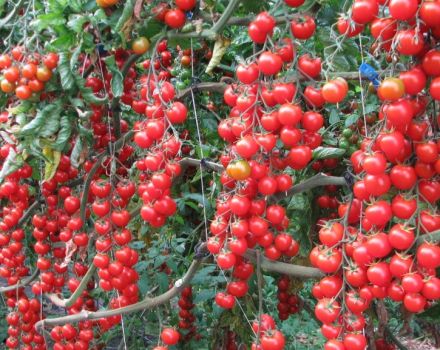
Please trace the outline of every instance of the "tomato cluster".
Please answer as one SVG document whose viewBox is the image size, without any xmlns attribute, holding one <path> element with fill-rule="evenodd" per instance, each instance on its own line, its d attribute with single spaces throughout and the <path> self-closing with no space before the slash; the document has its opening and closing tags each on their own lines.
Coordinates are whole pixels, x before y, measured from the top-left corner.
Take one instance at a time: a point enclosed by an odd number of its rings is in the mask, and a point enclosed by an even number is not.
<svg viewBox="0 0 440 350">
<path fill-rule="evenodd" d="M 62 155 L 58 168 L 54 176 L 51 180 L 44 182 L 42 186 L 42 193 L 46 206 L 45 211 L 40 213 L 35 214 L 32 218 L 32 224 L 34 227 L 32 234 L 36 241 L 33 247 L 35 252 L 38 256 L 37 263 L 37 267 L 41 272 L 40 277 L 40 281 L 34 283 L 32 287 L 34 294 L 38 294 L 56 291 L 60 291 L 65 284 L 68 269 L 64 261 L 66 254 L 66 247 L 55 246 L 57 243 L 69 241 L 74 235 L 77 244 L 82 247 L 86 247 L 88 240 L 88 235 L 81 230 L 83 224 L 80 218 L 75 214 L 79 208 L 79 200 L 76 196 L 72 196 L 72 189 L 64 184 L 78 176 L 78 170 L 71 165 L 70 158 L 66 155 Z"/>
<path fill-rule="evenodd" d="M 260 336 L 259 340 L 259 344 L 253 343 L 251 346 L 251 350 L 283 350 L 286 342 L 285 338 L 282 332 L 276 329 L 276 324 L 274 319 L 270 315 L 266 314 L 261 314 L 259 318 L 252 323 L 252 329 L 255 334 Z"/>
<path fill-rule="evenodd" d="M 277 287 L 278 285 L 278 294 L 277 292 L 278 302 L 277 307 L 278 311 L 278 315 L 279 319 L 283 321 L 287 319 L 290 315 L 295 314 L 299 311 L 299 299 L 296 293 L 289 292 L 290 286 L 290 280 L 288 276 L 281 276 L 278 280 Z"/>
<path fill-rule="evenodd" d="M 0 227 L 0 277 L 6 279 L 8 285 L 14 285 L 18 283 L 29 274 L 29 270 L 25 265 L 26 256 L 24 247 L 25 232 L 22 228 L 17 226 L 25 211 L 31 203 L 32 197 L 29 191 L 29 185 L 25 182 L 32 176 L 32 169 L 28 164 L 24 164 L 20 169 L 7 176 L 6 180 L 0 185 L 0 197 L 2 204 Z M 6 344 L 7 348 L 34 349 L 45 349 L 44 338 L 34 330 L 34 326 L 41 318 L 40 302 L 36 299 L 28 298 L 24 288 L 19 288 L 5 293 L 5 302 L 10 313 L 5 317 L 8 325 Z M 14 152 L 15 145 L 7 144 L 2 147 L 1 157 L 6 158 L 9 152 Z"/>
<path fill-rule="evenodd" d="M 6 321 L 8 325 L 8 329 L 7 331 L 8 337 L 5 343 L 6 347 L 10 349 L 37 350 L 42 350 L 46 349 L 45 338 L 37 332 L 34 327 L 35 323 L 41 319 L 41 303 L 36 299 L 31 299 L 27 297 L 23 289 L 15 291 L 15 290 L 6 293 L 8 308 L 15 309 L 6 316 Z"/>
<path fill-rule="evenodd" d="M 179 321 L 178 326 L 180 330 L 182 338 L 182 341 L 189 341 L 194 337 L 199 338 L 199 336 L 196 332 L 196 328 L 195 324 L 196 318 L 194 314 L 191 310 L 194 308 L 192 287 L 187 285 L 182 291 L 181 296 L 178 301 L 179 311 Z"/>
<path fill-rule="evenodd" d="M 173 29 L 180 29 L 185 25 L 186 21 L 186 14 L 185 12 L 193 10 L 196 5 L 196 0 L 174 0 L 175 7 L 170 8 L 168 4 L 162 2 L 153 8 L 152 11 L 156 19 L 163 22 L 168 26 Z"/>
<path fill-rule="evenodd" d="M 46 84 L 52 77 L 53 71 L 58 65 L 59 58 L 58 54 L 51 52 L 44 56 L 36 53 L 29 57 L 22 46 L 17 46 L 11 50 L 10 54 L 6 53 L 0 55 L 0 68 L 2 76 L 0 83 L 1 91 L 7 94 L 13 94 L 20 100 L 28 100 L 33 94 L 42 93 Z"/>
<path fill-rule="evenodd" d="M 325 349 L 363 350 L 368 342 L 362 333 L 365 326 L 364 312 L 369 308 L 373 300 L 387 298 L 400 303 L 410 312 L 418 313 L 440 298 L 440 280 L 436 275 L 435 269 L 440 266 L 440 246 L 431 240 L 428 234 L 440 229 L 440 217 L 435 207 L 440 199 L 439 165 L 440 144 L 436 138 L 438 131 L 438 119 L 429 108 L 430 100 L 438 100 L 437 82 L 440 72 L 435 62 L 439 62 L 440 55 L 436 47 L 440 27 L 432 18 L 440 9 L 437 2 L 425 2 L 392 0 L 386 4 L 372 0 L 354 0 L 350 19 L 344 18 L 339 19 L 338 28 L 341 33 L 350 36 L 358 35 L 366 25 L 371 24 L 371 34 L 376 40 L 373 46 L 373 51 L 384 50 L 394 57 L 401 55 L 413 56 L 415 63 L 409 65 L 396 77 L 387 77 L 378 84 L 377 95 L 383 104 L 378 112 L 379 121 L 360 128 L 364 136 L 360 149 L 351 155 L 351 163 L 355 177 L 353 189 L 354 200 L 339 205 L 338 212 L 341 219 L 323 222 L 319 234 L 320 245 L 314 248 L 310 254 L 312 264 L 328 275 L 313 287 L 312 294 L 319 300 L 315 309 L 316 316 L 323 324 L 321 331 L 328 340 Z M 377 18 L 380 6 L 388 6 L 391 18 Z M 326 198 L 320 197 L 321 207 L 328 207 Z M 400 24 L 404 22 L 408 23 L 404 30 Z M 356 23 L 347 27 L 351 20 Z M 381 348 L 390 348 L 385 343 Z"/>
<path fill-rule="evenodd" d="M 172 216 L 176 211 L 176 204 L 170 195 L 170 190 L 174 179 L 180 175 L 181 169 L 178 159 L 181 153 L 182 144 L 176 127 L 186 122 L 188 111 L 186 107 L 182 102 L 175 100 L 176 94 L 174 86 L 169 81 L 170 75 L 166 67 L 159 71 L 160 64 L 154 64 L 149 71 L 149 74 L 140 78 L 141 87 L 137 107 L 133 106 L 134 111 L 146 117 L 134 124 L 135 135 L 133 139 L 135 143 L 143 152 L 144 157 L 136 162 L 137 169 L 141 171 L 140 178 L 142 182 L 137 189 L 144 203 L 141 209 L 141 217 L 154 227 L 160 227 L 164 225 L 167 217 Z M 166 41 L 159 43 L 161 53 L 168 52 Z M 166 66 L 170 65 L 171 57 Z"/>
</svg>

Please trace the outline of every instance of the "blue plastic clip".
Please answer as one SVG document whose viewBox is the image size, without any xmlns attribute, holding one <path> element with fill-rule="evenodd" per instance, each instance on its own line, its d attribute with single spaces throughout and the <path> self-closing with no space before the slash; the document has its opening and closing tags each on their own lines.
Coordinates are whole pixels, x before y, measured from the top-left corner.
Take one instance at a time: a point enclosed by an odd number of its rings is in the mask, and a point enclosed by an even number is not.
<svg viewBox="0 0 440 350">
<path fill-rule="evenodd" d="M 375 88 L 378 88 L 380 84 L 379 75 L 376 71 L 372 66 L 364 62 L 360 65 L 359 70 L 361 74 L 361 75 L 371 81 Z"/>
<path fill-rule="evenodd" d="M 107 55 L 107 52 L 104 47 L 104 44 L 100 43 L 99 43 L 97 45 L 96 43 L 96 48 L 99 54 L 100 55 L 102 56 Z"/>
<path fill-rule="evenodd" d="M 192 20 L 192 19 L 194 15 L 195 14 L 191 11 L 187 11 L 186 14 L 187 19 Z"/>
</svg>

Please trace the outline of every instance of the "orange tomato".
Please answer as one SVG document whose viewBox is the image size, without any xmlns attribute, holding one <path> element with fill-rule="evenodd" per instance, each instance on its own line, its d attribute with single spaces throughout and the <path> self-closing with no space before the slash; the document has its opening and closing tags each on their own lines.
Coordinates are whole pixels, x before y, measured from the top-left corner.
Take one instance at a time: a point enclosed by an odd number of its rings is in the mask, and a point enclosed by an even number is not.
<svg viewBox="0 0 440 350">
<path fill-rule="evenodd" d="M 394 101 L 400 99 L 405 93 L 405 87 L 403 81 L 398 78 L 390 77 L 385 79 L 384 79 L 380 85 L 377 90 L 377 95 L 381 100 L 385 100 Z"/>
<path fill-rule="evenodd" d="M 48 68 L 44 66 L 45 67 L 38 67 L 37 70 L 36 76 L 38 80 L 39 80 L 42 82 L 46 82 L 50 80 L 52 76 L 52 71 Z"/>
<path fill-rule="evenodd" d="M 0 84 L 0 86 L 1 90 L 5 93 L 12 93 L 15 89 L 15 84 L 14 84 L 10 82 L 6 79 L 3 79 Z"/>
<path fill-rule="evenodd" d="M 246 160 L 241 160 L 233 162 L 232 162 L 227 166 L 226 171 L 228 175 L 229 176 L 235 180 L 244 180 L 246 179 L 250 176 L 251 172 L 251 168 L 249 164 Z"/>
</svg>

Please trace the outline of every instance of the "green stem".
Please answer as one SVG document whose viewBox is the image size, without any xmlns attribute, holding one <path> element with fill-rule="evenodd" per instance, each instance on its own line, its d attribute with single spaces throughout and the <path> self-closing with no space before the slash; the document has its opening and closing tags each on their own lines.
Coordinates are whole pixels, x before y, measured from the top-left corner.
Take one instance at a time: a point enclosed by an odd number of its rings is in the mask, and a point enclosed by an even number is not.
<svg viewBox="0 0 440 350">
<path fill-rule="evenodd" d="M 28 277 L 24 279 L 20 282 L 16 284 L 0 288 L 0 293 L 3 293 L 16 290 L 17 289 L 27 286 L 29 284 L 37 278 L 39 274 L 39 269 L 36 269 L 31 276 Z"/>
<path fill-rule="evenodd" d="M 218 35 L 224 28 L 226 26 L 228 21 L 232 16 L 236 8 L 239 4 L 241 0 L 230 0 L 230 1 L 228 5 L 218 21 L 214 24 L 211 30 L 213 32 Z"/>
<path fill-rule="evenodd" d="M 111 104 L 111 112 L 112 114 L 114 131 L 116 138 L 120 138 L 121 134 L 120 123 L 120 114 L 121 112 L 119 107 L 120 101 L 120 97 L 114 97 Z M 136 61 L 140 56 L 140 55 L 134 54 L 130 55 L 127 60 L 124 64 L 121 70 L 121 73 L 124 81 L 127 74 L 130 68 Z"/>
<path fill-rule="evenodd" d="M 181 280 L 178 280 L 173 287 L 166 292 L 156 297 L 152 298 L 147 297 L 143 300 L 137 303 L 124 307 L 116 309 L 99 311 L 95 312 L 83 311 L 77 314 L 61 317 L 41 320 L 35 324 L 35 328 L 38 332 L 47 325 L 50 326 L 79 322 L 83 320 L 91 320 L 126 314 L 148 309 L 152 309 L 163 304 L 164 304 L 173 298 L 179 295 L 184 287 L 188 285 L 195 275 L 198 269 L 203 263 L 204 259 L 199 260 L 194 260 L 186 273 Z"/>
<path fill-rule="evenodd" d="M 8 15 L 1 20 L 0 21 L 0 29 L 3 29 L 8 23 L 18 12 L 22 6 L 24 4 L 25 0 L 19 0 L 17 4 L 14 7 L 12 11 L 10 11 Z"/>
<path fill-rule="evenodd" d="M 87 284 L 93 276 L 96 270 L 96 266 L 92 264 L 89 268 L 87 272 L 82 279 L 80 283 L 74 293 L 67 299 L 61 299 L 55 294 L 49 294 L 48 297 L 54 304 L 60 307 L 66 308 L 70 308 L 78 299 L 80 297 L 87 286 Z"/>
</svg>

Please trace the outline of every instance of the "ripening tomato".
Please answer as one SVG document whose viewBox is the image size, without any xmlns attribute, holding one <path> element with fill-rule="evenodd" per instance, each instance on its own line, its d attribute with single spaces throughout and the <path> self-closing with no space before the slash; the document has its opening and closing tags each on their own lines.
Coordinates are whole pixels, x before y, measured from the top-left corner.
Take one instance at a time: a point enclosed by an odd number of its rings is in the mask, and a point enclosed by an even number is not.
<svg viewBox="0 0 440 350">
<path fill-rule="evenodd" d="M 372 21 L 376 18 L 378 14 L 379 8 L 377 0 L 355 0 L 352 6 L 352 13 L 351 18 L 352 16 L 353 21 L 359 24 L 366 24 Z"/>
<path fill-rule="evenodd" d="M 236 70 L 237 79 L 244 84 L 251 84 L 257 80 L 259 75 L 259 72 L 258 65 L 255 63 L 248 64 L 250 65 L 239 64 Z"/>
<path fill-rule="evenodd" d="M 169 10 L 165 13 L 164 19 L 165 23 L 170 27 L 174 29 L 178 29 L 184 26 L 186 19 L 185 14 L 181 9 L 177 8 Z"/>
<path fill-rule="evenodd" d="M 405 86 L 402 80 L 398 78 L 390 77 L 384 79 L 381 83 L 377 90 L 377 95 L 381 100 L 392 101 L 398 100 L 400 98 L 405 94 Z"/>
<path fill-rule="evenodd" d="M 150 44 L 149 40 L 145 37 L 139 37 L 135 39 L 132 44 L 132 49 L 134 53 L 138 55 L 142 55 L 147 52 L 150 46 Z"/>
<path fill-rule="evenodd" d="M 366 338 L 363 334 L 353 333 L 349 333 L 344 335 L 344 339 L 343 341 L 345 348 L 345 350 L 363 350 L 367 347 L 367 342 Z"/>
<path fill-rule="evenodd" d="M 281 69 L 283 65 L 283 61 L 282 61 L 281 57 L 274 53 L 269 51 L 265 51 L 259 56 L 258 61 L 258 67 L 261 72 L 265 75 L 274 75 L 280 72 Z"/>
<path fill-rule="evenodd" d="M 309 54 L 305 54 L 301 56 L 300 56 L 298 60 L 298 69 L 305 77 L 314 79 L 315 78 L 319 76 L 321 72 L 321 59 L 320 57 L 312 58 Z"/>
<path fill-rule="evenodd" d="M 399 75 L 400 81 L 401 79 L 404 85 L 404 89 L 407 94 L 416 95 L 422 91 L 425 88 L 427 80 L 426 76 L 423 70 L 419 67 L 415 67 L 410 70 L 402 72 Z"/>
<path fill-rule="evenodd" d="M 30 98 L 32 94 L 32 92 L 28 85 L 22 85 L 20 86 L 19 86 L 15 89 L 15 93 L 18 99 L 19 98 L 21 100 L 26 100 Z"/>
<path fill-rule="evenodd" d="M 175 2 L 176 6 L 180 8 L 183 11 L 189 11 L 193 9 L 196 5 L 196 0 L 175 0 Z"/>
<path fill-rule="evenodd" d="M 338 318 L 341 308 L 340 304 L 335 300 L 327 298 L 323 298 L 316 303 L 315 310 L 315 315 L 317 319 L 323 323 L 327 324 L 332 323 Z"/>
<path fill-rule="evenodd" d="M 174 345 L 178 343 L 180 336 L 179 332 L 172 328 L 164 328 L 161 333 L 161 340 L 167 345 Z"/>
<path fill-rule="evenodd" d="M 294 37 L 298 39 L 305 40 L 311 37 L 314 33 L 316 28 L 316 24 L 313 18 L 307 15 L 297 18 L 293 19 L 290 24 L 291 26 L 291 30 Z"/>
<path fill-rule="evenodd" d="M 42 82 L 46 82 L 50 80 L 52 76 L 52 71 L 48 68 L 46 66 L 44 67 L 38 67 L 37 69 L 36 76 L 38 80 Z"/>
<path fill-rule="evenodd" d="M 49 53 L 43 57 L 43 64 L 48 68 L 52 70 L 56 68 L 58 64 L 59 58 L 58 54 L 53 52 L 52 52 L 50 53 Z"/>
<path fill-rule="evenodd" d="M 397 46 L 397 50 L 400 54 L 405 55 L 411 56 L 416 55 L 422 51 L 424 47 L 424 40 L 423 36 L 421 32 L 414 29 L 408 29 L 404 30 L 397 31 L 396 38 Z"/>
<path fill-rule="evenodd" d="M 422 295 L 427 299 L 431 300 L 435 300 L 440 299 L 440 279 L 436 277 L 431 277 L 426 281 L 425 282 L 422 291 Z"/>
<path fill-rule="evenodd" d="M 323 97 L 326 102 L 335 104 L 343 101 L 348 93 L 348 86 L 346 82 L 343 78 L 338 78 L 328 82 L 324 84 L 321 91 Z"/>
<path fill-rule="evenodd" d="M 434 100 L 440 100 L 440 77 L 438 77 L 434 79 L 431 82 L 429 90 L 430 94 Z"/>
<path fill-rule="evenodd" d="M 423 311 L 425 307 L 426 303 L 426 299 L 421 294 L 417 293 L 407 293 L 404 298 L 403 303 L 406 309 L 411 312 L 416 313 Z"/>
<path fill-rule="evenodd" d="M 285 340 L 284 336 L 282 332 L 278 330 L 270 330 L 265 332 L 264 332 L 260 339 L 261 343 L 261 349 L 264 350 L 280 350 L 284 349 L 285 344 Z"/>
<path fill-rule="evenodd" d="M 422 21 L 428 26 L 432 28 L 437 27 L 438 27 L 438 20 L 440 17 L 440 3 L 437 1 L 423 1 L 423 2 L 420 7 L 419 12 L 419 16 Z"/>
<path fill-rule="evenodd" d="M 403 250 L 409 249 L 413 245 L 415 237 L 413 230 L 408 228 L 401 224 L 395 224 L 390 230 L 388 235 L 388 239 L 392 247 L 396 249 Z"/>
<path fill-rule="evenodd" d="M 372 284 L 380 287 L 384 287 L 388 286 L 391 282 L 391 278 L 392 278 L 389 266 L 386 262 L 379 262 L 370 266 L 367 271 L 367 275 L 368 279 Z"/>
<path fill-rule="evenodd" d="M 429 76 L 439 76 L 440 74 L 440 50 L 437 50 L 433 49 L 424 54 L 422 62 L 422 68 L 425 73 Z"/>
<path fill-rule="evenodd" d="M 364 25 L 356 23 L 355 22 L 353 26 L 353 23 L 350 18 L 348 18 L 341 16 L 340 18 L 339 16 L 337 23 L 337 27 L 339 34 L 344 35 L 345 35 L 350 38 L 356 36 L 361 33 L 364 29 Z"/>
</svg>

